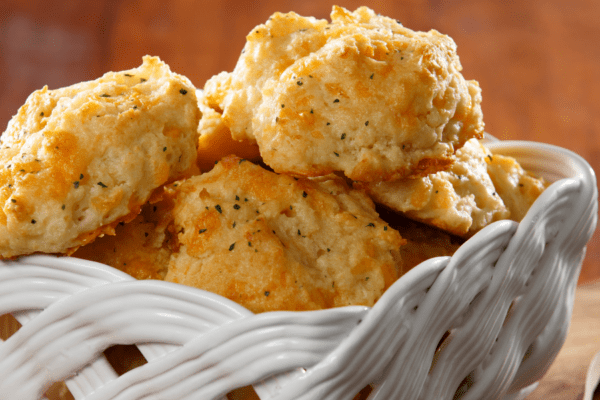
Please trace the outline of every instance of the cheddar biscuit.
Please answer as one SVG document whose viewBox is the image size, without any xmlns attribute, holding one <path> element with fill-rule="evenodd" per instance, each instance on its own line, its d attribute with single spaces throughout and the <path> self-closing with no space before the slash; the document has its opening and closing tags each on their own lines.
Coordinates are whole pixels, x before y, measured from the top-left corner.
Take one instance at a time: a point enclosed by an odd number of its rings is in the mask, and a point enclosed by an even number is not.
<svg viewBox="0 0 600 400">
<path fill-rule="evenodd" d="M 260 153 L 257 145 L 254 140 L 245 139 L 239 140 L 233 139 L 230 130 L 224 122 L 221 114 L 209 106 L 203 91 L 197 89 L 197 95 L 202 116 L 199 124 L 198 131 L 199 136 L 198 143 L 198 151 L 197 164 L 201 172 L 207 172 L 215 166 L 215 162 L 226 156 L 234 154 L 239 157 L 255 161 L 260 161 Z M 213 81 L 217 81 L 216 77 Z"/>
<path fill-rule="evenodd" d="M 372 10 L 362 7 L 353 12 L 334 6 L 330 22 L 289 14 L 276 13 L 264 24 L 258 26 L 249 33 L 244 50 L 233 72 L 218 75 L 205 85 L 207 105 L 219 114 L 235 139 L 257 140 L 264 162 L 277 172 L 303 176 L 319 176 L 340 171 L 353 180 L 369 182 L 391 180 L 412 176 L 419 176 L 445 169 L 452 163 L 454 152 L 469 139 L 483 137 L 480 88 L 477 82 L 464 80 L 454 41 L 434 30 L 427 32 L 415 32 L 386 17 L 376 15 Z"/>
<path fill-rule="evenodd" d="M 488 173 L 498 193 L 510 212 L 510 219 L 519 222 L 525 215 L 534 202 L 549 184 L 545 179 L 536 176 L 525 170 L 514 158 L 497 154 L 495 154 L 486 160 Z"/>
<path fill-rule="evenodd" d="M 171 235 L 166 228 L 170 221 L 169 216 L 171 208 L 168 202 L 162 201 L 155 204 L 146 203 L 136 218 L 127 223 L 122 222 L 115 226 L 115 235 L 105 235 L 88 244 L 81 247 L 70 256 L 106 264 L 122 271 L 139 280 L 149 279 L 164 280 L 172 251 Z"/>
<path fill-rule="evenodd" d="M 172 232 L 176 234 L 178 250 L 172 254 L 166 280 L 208 290 L 240 303 L 254 312 L 278 310 L 304 310 L 328 308 L 353 304 L 371 306 L 398 277 L 397 265 L 393 255 L 404 242 L 400 235 L 379 218 L 371 201 L 364 193 L 349 188 L 343 179 L 333 176 L 310 180 L 276 174 L 237 157 L 226 157 L 217 164 L 211 172 L 168 186 L 174 203 Z"/>
<path fill-rule="evenodd" d="M 449 170 L 439 172 L 420 178 L 365 184 L 356 184 L 371 195 L 375 202 L 382 204 L 413 219 L 425 222 L 459 236 L 470 236 L 493 221 L 509 218 L 510 213 L 496 189 L 488 173 L 487 166 L 492 157 L 491 153 L 476 139 L 471 139 L 457 153 L 457 160 Z"/>
<path fill-rule="evenodd" d="M 126 71 L 108 73 L 98 79 L 55 90 L 44 88 L 32 93 L 10 122 L 0 141 L 0 256 L 9 257 L 38 252 L 68 254 L 103 233 L 112 233 L 115 224 L 135 217 L 154 189 L 185 174 L 196 162 L 197 128 L 200 116 L 194 87 L 187 78 L 173 73 L 159 58 L 145 56 L 141 67 Z"/>
</svg>

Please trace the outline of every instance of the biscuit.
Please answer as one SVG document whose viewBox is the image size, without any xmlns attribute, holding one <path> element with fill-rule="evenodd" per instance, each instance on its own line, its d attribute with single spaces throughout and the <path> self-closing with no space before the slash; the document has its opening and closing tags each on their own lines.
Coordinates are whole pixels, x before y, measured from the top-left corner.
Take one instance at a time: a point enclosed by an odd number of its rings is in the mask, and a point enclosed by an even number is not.
<svg viewBox="0 0 600 400">
<path fill-rule="evenodd" d="M 247 139 L 234 140 L 229 129 L 225 123 L 220 113 L 209 106 L 206 98 L 201 90 L 197 90 L 197 95 L 202 116 L 199 124 L 198 131 L 199 136 L 198 143 L 198 149 L 197 164 L 201 172 L 207 172 L 211 170 L 217 161 L 226 156 L 233 154 L 239 157 L 256 162 L 260 161 L 260 153 L 256 141 Z"/>
<path fill-rule="evenodd" d="M 525 215 L 534 202 L 544 190 L 548 187 L 549 183 L 541 177 L 538 177 L 523 169 L 521 165 L 513 158 L 497 154 L 495 154 L 487 159 L 487 170 L 497 192 L 510 212 L 510 219 L 519 222 Z"/>
<path fill-rule="evenodd" d="M 115 226 L 115 235 L 106 235 L 97 238 L 92 243 L 82 246 L 70 256 L 108 265 L 122 271 L 139 280 L 150 279 L 163 280 L 166 274 L 171 254 L 171 236 L 166 228 L 169 222 L 170 203 L 163 201 L 155 204 L 148 203 L 142 207 L 141 213 L 129 223 L 122 222 Z"/>
<path fill-rule="evenodd" d="M 239 303 L 254 312 L 281 310 L 309 310 L 351 305 L 372 305 L 398 277 L 397 266 L 393 255 L 404 242 L 399 234 L 378 217 L 373 203 L 364 193 L 350 188 L 342 178 L 331 176 L 314 179 L 295 179 L 289 176 L 277 174 L 234 156 L 224 158 L 210 172 L 169 186 L 166 194 L 173 197 L 173 225 L 169 228 L 176 236 L 178 243 L 170 261 L 166 280 L 214 292 Z"/>
<path fill-rule="evenodd" d="M 376 15 L 372 10 L 362 7 L 353 12 L 334 6 L 330 22 L 300 16 L 292 12 L 287 14 L 276 13 L 264 24 L 258 26 L 249 33 L 244 50 L 233 72 L 220 74 L 205 85 L 207 104 L 220 114 L 235 140 L 248 139 L 256 140 L 265 163 L 277 172 L 303 176 L 318 176 L 340 171 L 353 180 L 372 182 L 397 179 L 408 176 L 419 176 L 445 169 L 452 163 L 454 151 L 471 138 L 481 138 L 483 134 L 480 87 L 477 82 L 464 80 L 454 40 L 436 31 L 415 32 L 388 18 Z"/>
<path fill-rule="evenodd" d="M 448 171 L 442 171 L 420 178 L 408 178 L 390 182 L 368 183 L 357 183 L 356 186 L 366 190 L 376 203 L 382 204 L 413 219 L 427 223 L 459 236 L 470 236 L 491 222 L 510 217 L 510 212 L 497 192 L 487 170 L 488 162 L 493 155 L 476 139 L 470 139 L 456 154 L 457 160 Z"/>
<path fill-rule="evenodd" d="M 407 218 L 388 209 L 380 208 L 378 210 L 382 219 L 389 223 L 391 227 L 397 230 L 407 243 L 399 248 L 399 256 L 400 274 L 403 275 L 421 263 L 431 258 L 438 257 L 452 256 L 466 239 L 451 235 L 446 232 L 426 224 L 421 223 Z"/>
<path fill-rule="evenodd" d="M 426 225 L 413 226 L 409 225 L 408 235 L 405 238 L 408 243 L 400 248 L 401 270 L 403 274 L 425 261 L 435 257 L 442 257 L 451 256 L 457 251 L 460 246 L 460 242 L 455 241 L 450 235 L 445 232 Z M 399 232 L 405 233 L 405 230 L 399 230 Z"/>
<path fill-rule="evenodd" d="M 121 72 L 110 72 L 98 79 L 55 90 L 44 88 L 32 93 L 10 122 L 0 141 L 0 256 L 11 257 L 38 252 L 68 254 L 103 233 L 112 233 L 115 223 L 134 218 L 155 188 L 181 177 L 196 163 L 197 130 L 200 114 L 194 88 L 189 79 L 171 72 L 168 66 L 157 58 L 145 56 L 139 68 Z"/>
</svg>

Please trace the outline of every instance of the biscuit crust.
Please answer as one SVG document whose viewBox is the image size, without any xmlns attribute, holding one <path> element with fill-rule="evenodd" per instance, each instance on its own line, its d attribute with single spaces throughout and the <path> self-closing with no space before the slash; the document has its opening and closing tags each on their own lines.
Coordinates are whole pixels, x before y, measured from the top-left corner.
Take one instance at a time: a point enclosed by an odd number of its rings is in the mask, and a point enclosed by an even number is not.
<svg viewBox="0 0 600 400">
<path fill-rule="evenodd" d="M 208 173 L 168 186 L 174 202 L 172 231 L 176 234 L 179 245 L 171 259 L 166 280 L 207 290 L 231 299 L 256 312 L 279 310 L 308 310 L 350 305 L 372 305 L 399 276 L 393 255 L 404 242 L 400 235 L 379 218 L 370 199 L 362 192 L 350 189 L 343 179 L 333 176 L 310 180 L 276 174 L 234 156 L 224 158 Z"/>
<path fill-rule="evenodd" d="M 119 72 L 110 72 L 98 79 L 55 90 L 44 88 L 32 93 L 10 122 L 0 141 L 0 255 L 5 258 L 38 252 L 68 254 L 103 233 L 113 233 L 115 224 L 135 217 L 154 189 L 165 183 L 179 178 L 195 165 L 198 121 L 200 116 L 194 87 L 187 78 L 173 73 L 159 58 L 145 56 L 140 68 Z"/>
<path fill-rule="evenodd" d="M 356 186 L 365 189 L 371 195 L 375 202 L 382 204 L 415 220 L 422 221 L 456 235 L 463 236 L 470 236 L 493 221 L 509 218 L 510 212 L 497 192 L 487 170 L 488 164 L 493 157 L 489 151 L 476 139 L 470 139 L 457 153 L 457 160 L 449 170 L 435 173 L 425 177 L 412 179 L 408 178 L 395 181 L 370 184 L 356 184 Z"/>
<path fill-rule="evenodd" d="M 234 139 L 251 139 L 257 141 L 264 161 L 277 172 L 283 172 L 299 176 L 318 176 L 340 171 L 353 180 L 371 182 L 397 179 L 408 176 L 419 176 L 445 169 L 452 163 L 454 151 L 471 138 L 480 138 L 483 134 L 480 87 L 477 82 L 464 80 L 454 41 L 436 31 L 415 32 L 388 18 L 376 15 L 372 10 L 362 7 L 353 12 L 334 6 L 330 22 L 289 14 L 276 13 L 264 24 L 256 27 L 247 37 L 247 44 L 233 72 L 220 74 L 205 85 L 208 106 L 221 114 Z"/>
<path fill-rule="evenodd" d="M 531 173 L 523 169 L 522 167 L 514 158 L 497 154 L 492 157 L 487 159 L 488 165 L 487 167 L 489 175 L 498 193 L 510 212 L 510 219 L 519 222 L 525 215 L 534 202 L 549 184 L 546 180 Z"/>
<path fill-rule="evenodd" d="M 201 172 L 207 172 L 211 170 L 217 161 L 226 156 L 233 154 L 239 157 L 250 160 L 254 162 L 260 161 L 260 154 L 258 146 L 254 140 L 247 139 L 237 140 L 233 139 L 232 134 L 222 118 L 222 114 L 207 105 L 207 101 L 203 91 L 197 89 L 197 95 L 202 116 L 199 124 L 198 131 L 199 136 L 197 164 Z M 216 77 L 213 81 L 217 81 Z"/>
<path fill-rule="evenodd" d="M 134 219 L 128 223 L 120 223 L 116 226 L 114 235 L 106 235 L 97 238 L 91 243 L 80 247 L 70 256 L 105 264 L 122 271 L 139 280 L 151 279 L 158 280 L 163 280 L 166 274 L 171 254 L 170 235 L 166 228 L 170 221 L 169 217 L 172 206 L 166 200 L 155 204 L 148 203 L 142 207 L 140 214 Z"/>
</svg>

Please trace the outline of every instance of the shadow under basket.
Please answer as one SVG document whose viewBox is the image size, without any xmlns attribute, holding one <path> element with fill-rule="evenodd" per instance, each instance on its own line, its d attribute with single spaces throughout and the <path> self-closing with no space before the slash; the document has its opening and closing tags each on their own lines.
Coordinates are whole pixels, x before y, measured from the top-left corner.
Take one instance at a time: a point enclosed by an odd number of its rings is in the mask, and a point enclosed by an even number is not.
<svg viewBox="0 0 600 400">
<path fill-rule="evenodd" d="M 39 399 L 54 382 L 65 381 L 75 399 L 225 399 L 231 390 L 251 385 L 260 399 L 353 399 L 361 390 L 367 399 L 521 399 L 527 396 L 550 366 L 565 340 L 572 310 L 576 285 L 587 243 L 597 225 L 597 182 L 591 167 L 579 155 L 551 145 L 516 141 L 497 141 L 486 144 L 493 153 L 515 157 L 526 168 L 554 182 L 540 196 L 520 223 L 505 221 L 494 222 L 464 243 L 452 257 L 438 257 L 422 263 L 396 281 L 372 308 L 356 306 L 309 312 L 271 312 L 256 315 L 227 299 L 205 291 L 161 281 L 137 281 L 123 273 L 105 265 L 67 257 L 31 256 L 0 263 L 0 315 L 11 313 L 23 326 L 0 344 L 0 393 L 8 399 Z M 113 345 L 135 345 L 148 362 L 119 376 L 103 353 Z"/>
</svg>

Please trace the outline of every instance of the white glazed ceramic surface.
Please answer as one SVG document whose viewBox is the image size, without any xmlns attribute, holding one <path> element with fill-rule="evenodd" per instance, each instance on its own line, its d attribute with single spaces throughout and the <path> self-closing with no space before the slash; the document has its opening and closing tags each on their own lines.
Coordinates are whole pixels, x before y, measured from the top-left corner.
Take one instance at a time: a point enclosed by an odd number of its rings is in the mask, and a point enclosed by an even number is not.
<svg viewBox="0 0 600 400">
<path fill-rule="evenodd" d="M 370 382 L 375 388 L 368 399 L 522 399 L 533 390 L 563 344 L 569 324 L 577 280 L 586 245 L 597 223 L 597 192 L 594 172 L 582 158 L 564 149 L 532 142 L 496 141 L 487 144 L 493 152 L 517 157 L 525 167 L 555 181 L 538 199 L 522 222 L 500 221 L 488 226 L 461 246 L 454 256 L 428 260 L 401 277 L 372 308 L 354 306 L 313 312 L 274 312 L 255 315 L 225 298 L 196 289 L 159 281 L 136 281 L 125 274 L 104 265 L 66 257 L 32 256 L 0 263 L 0 315 L 11 312 L 24 326 L 5 342 L 0 342 L 0 397 L 8 399 L 38 399 L 52 382 L 65 380 L 76 399 L 222 399 L 231 389 L 252 384 L 262 399 L 350 399 Z M 136 344 L 149 362 L 119 377 L 104 358 L 101 351 L 114 344 Z"/>
</svg>

